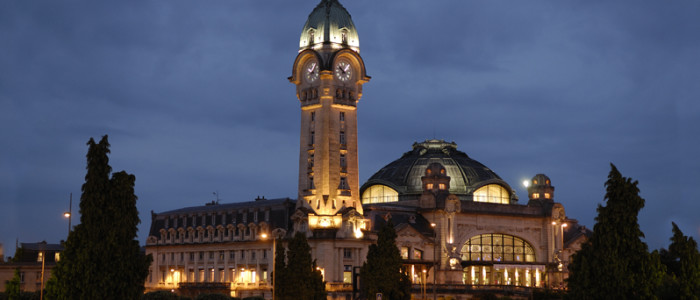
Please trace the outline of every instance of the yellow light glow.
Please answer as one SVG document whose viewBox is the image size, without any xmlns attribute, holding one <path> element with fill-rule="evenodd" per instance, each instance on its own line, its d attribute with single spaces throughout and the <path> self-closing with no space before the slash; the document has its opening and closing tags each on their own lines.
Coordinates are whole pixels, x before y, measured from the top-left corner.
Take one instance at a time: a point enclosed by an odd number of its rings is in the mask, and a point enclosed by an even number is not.
<svg viewBox="0 0 700 300">
<path fill-rule="evenodd" d="M 64 212 L 64 216 L 65 218 L 69 218 L 71 215 L 71 213 L 69 212 Z"/>
<path fill-rule="evenodd" d="M 562 227 L 566 227 L 569 225 L 565 223 L 564 224 L 563 222 Z"/>
<path fill-rule="evenodd" d="M 523 182 L 523 186 L 527 188 L 530 187 L 530 181 L 528 180 L 524 180 Z"/>
<path fill-rule="evenodd" d="M 356 230 L 355 228 L 354 234 L 357 239 L 359 239 L 363 237 L 363 233 L 362 232 L 358 227 Z"/>
<path fill-rule="evenodd" d="M 326 218 L 321 218 L 323 219 L 320 219 L 319 225 L 322 227 L 330 227 L 330 220 Z"/>
<path fill-rule="evenodd" d="M 555 225 L 556 225 L 558 224 L 554 221 L 550 224 Z"/>
<path fill-rule="evenodd" d="M 262 239 L 265 239 L 269 236 L 265 233 L 262 233 L 261 236 Z"/>
</svg>

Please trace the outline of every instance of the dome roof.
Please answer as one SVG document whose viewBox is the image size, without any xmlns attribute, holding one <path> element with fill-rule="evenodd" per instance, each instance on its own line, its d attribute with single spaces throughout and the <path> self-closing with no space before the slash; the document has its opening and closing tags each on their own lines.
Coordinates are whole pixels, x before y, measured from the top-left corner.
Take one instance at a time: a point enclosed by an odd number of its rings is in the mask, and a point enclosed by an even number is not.
<svg viewBox="0 0 700 300">
<path fill-rule="evenodd" d="M 450 177 L 449 192 L 458 196 L 463 200 L 469 200 L 473 192 L 480 187 L 489 184 L 497 184 L 502 186 L 513 196 L 515 195 L 509 185 L 490 169 L 479 162 L 470 158 L 466 153 L 457 150 L 457 146 L 454 142 L 448 143 L 443 140 L 432 139 L 419 143 L 414 143 L 411 151 L 404 153 L 402 157 L 390 163 L 374 174 L 361 188 L 361 193 L 367 188 L 376 184 L 386 185 L 394 189 L 401 195 L 422 193 L 422 183 L 421 178 L 425 173 L 427 167 L 433 163 L 439 163 L 446 168 L 446 175 Z"/>
<path fill-rule="evenodd" d="M 322 0 L 310 14 L 303 28 L 300 39 L 300 52 L 307 49 L 320 47 L 324 45 L 331 45 L 332 47 L 339 48 L 347 47 L 359 52 L 359 38 L 354 24 L 349 13 L 337 0 Z"/>
</svg>

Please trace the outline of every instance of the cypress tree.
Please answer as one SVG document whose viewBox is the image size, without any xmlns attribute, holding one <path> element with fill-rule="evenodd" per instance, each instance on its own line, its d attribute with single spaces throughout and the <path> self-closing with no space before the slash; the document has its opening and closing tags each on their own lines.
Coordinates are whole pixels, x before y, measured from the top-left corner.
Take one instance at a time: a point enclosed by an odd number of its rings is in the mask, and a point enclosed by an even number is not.
<svg viewBox="0 0 700 300">
<path fill-rule="evenodd" d="M 289 280 L 289 276 L 286 272 L 286 248 L 278 241 L 276 245 L 275 254 L 275 264 L 273 272 L 274 280 L 274 289 L 275 299 L 286 299 L 286 295 L 288 295 L 288 291 L 287 284 Z"/>
<path fill-rule="evenodd" d="M 311 249 L 304 234 L 298 231 L 288 243 L 288 249 L 286 252 L 287 262 L 281 277 L 280 284 L 283 291 L 279 299 L 310 300 L 319 300 L 326 299 L 325 283 L 320 270 L 316 270 L 316 261 L 311 258 Z"/>
<path fill-rule="evenodd" d="M 672 232 L 671 243 L 668 250 L 661 249 L 660 254 L 662 263 L 665 265 L 667 274 L 664 282 L 663 299 L 699 299 L 700 295 L 700 253 L 698 250 L 697 242 L 691 237 L 685 236 L 677 225 L 672 222 Z"/>
<path fill-rule="evenodd" d="M 648 251 L 648 246 L 640 239 L 645 236 L 640 229 L 637 217 L 639 212 L 644 206 L 644 199 L 639 196 L 638 182 L 622 176 L 613 164 L 606 183 L 606 206 L 598 205 L 596 221 L 592 236 L 572 258 L 572 262 L 569 266 L 570 276 L 568 280 L 569 294 L 573 299 L 654 299 L 663 275 L 662 268 L 658 256 L 652 256 Z"/>
<path fill-rule="evenodd" d="M 98 144 L 92 139 L 88 142 L 87 169 L 80 202 L 81 223 L 75 226 L 68 236 L 62 256 L 53 273 L 56 278 L 49 290 L 47 298 L 56 299 L 138 299 L 143 292 L 143 286 L 151 260 L 140 252 L 140 247 L 136 238 L 137 226 L 140 222 L 136 205 L 137 198 L 134 193 L 135 177 L 122 171 L 114 174 L 109 178 L 112 170 L 108 163 L 109 145 L 106 134 Z"/>
<path fill-rule="evenodd" d="M 399 250 L 396 245 L 396 239 L 397 235 L 394 228 L 393 224 L 390 219 L 379 231 L 378 236 L 377 243 L 369 246 L 367 259 L 360 270 L 361 292 L 364 297 L 369 299 L 373 299 L 377 293 L 382 293 L 383 299 L 398 300 L 410 299 L 410 282 L 408 276 L 402 269 L 402 261 Z"/>
</svg>

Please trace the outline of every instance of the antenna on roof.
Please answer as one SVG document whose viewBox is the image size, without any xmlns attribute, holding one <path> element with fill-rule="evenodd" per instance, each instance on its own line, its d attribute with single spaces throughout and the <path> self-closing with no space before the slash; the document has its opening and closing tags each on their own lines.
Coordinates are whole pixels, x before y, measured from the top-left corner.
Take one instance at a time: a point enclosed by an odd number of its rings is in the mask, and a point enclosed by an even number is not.
<svg viewBox="0 0 700 300">
<path fill-rule="evenodd" d="M 219 204 L 220 199 L 219 196 L 218 191 L 214 191 L 216 192 L 213 192 L 213 194 L 215 197 L 215 203 L 218 204 Z"/>
</svg>

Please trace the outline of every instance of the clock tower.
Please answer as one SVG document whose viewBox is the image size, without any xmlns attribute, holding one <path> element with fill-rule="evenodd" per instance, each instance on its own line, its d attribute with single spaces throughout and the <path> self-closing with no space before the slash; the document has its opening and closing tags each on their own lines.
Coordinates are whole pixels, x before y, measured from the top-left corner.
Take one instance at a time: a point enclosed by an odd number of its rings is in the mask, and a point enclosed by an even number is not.
<svg viewBox="0 0 700 300">
<path fill-rule="evenodd" d="M 353 208 L 361 216 L 363 211 L 359 193 L 359 182 L 357 140 L 357 104 L 362 95 L 362 85 L 371 79 L 366 74 L 364 63 L 359 53 L 359 38 L 355 27 L 347 10 L 336 0 L 322 0 L 310 14 L 301 33 L 299 53 L 294 62 L 292 74 L 289 78 L 290 82 L 296 85 L 296 94 L 301 106 L 301 119 L 298 196 L 297 210 L 307 212 L 309 229 L 322 228 L 340 228 L 342 221 L 342 214 L 345 208 Z"/>
</svg>

